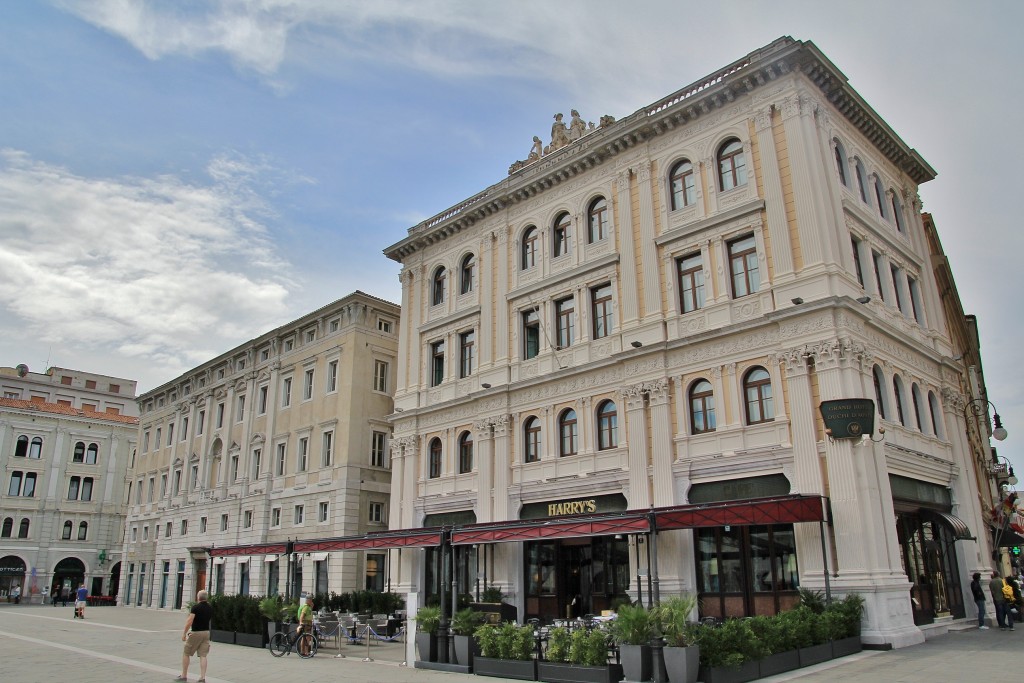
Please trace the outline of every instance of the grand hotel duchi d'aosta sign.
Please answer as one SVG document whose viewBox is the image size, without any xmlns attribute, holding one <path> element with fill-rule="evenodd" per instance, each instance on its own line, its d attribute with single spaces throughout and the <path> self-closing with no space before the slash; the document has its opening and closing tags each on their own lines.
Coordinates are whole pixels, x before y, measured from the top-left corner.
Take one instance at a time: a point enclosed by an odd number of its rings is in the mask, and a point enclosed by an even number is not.
<svg viewBox="0 0 1024 683">
<path fill-rule="evenodd" d="M 825 432 L 831 439 L 858 439 L 866 435 L 870 436 L 874 430 L 875 407 L 873 400 L 857 398 L 823 401 L 819 407 L 825 426 Z"/>
</svg>

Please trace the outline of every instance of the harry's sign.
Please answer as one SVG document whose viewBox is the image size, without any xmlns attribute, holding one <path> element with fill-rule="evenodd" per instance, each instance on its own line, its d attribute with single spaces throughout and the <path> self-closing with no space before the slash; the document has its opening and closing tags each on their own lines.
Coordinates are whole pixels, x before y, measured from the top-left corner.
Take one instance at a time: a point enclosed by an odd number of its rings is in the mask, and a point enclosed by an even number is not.
<svg viewBox="0 0 1024 683">
<path fill-rule="evenodd" d="M 589 500 L 582 500 L 553 503 L 548 503 L 548 516 L 552 517 L 557 516 L 570 515 L 586 513 L 593 513 L 597 511 L 597 505 L 595 500 L 591 499 Z"/>
<path fill-rule="evenodd" d="M 869 399 L 842 399 L 822 402 L 819 407 L 825 426 L 826 433 L 833 439 L 854 439 L 873 434 L 874 429 L 875 406 L 873 401 Z"/>
</svg>

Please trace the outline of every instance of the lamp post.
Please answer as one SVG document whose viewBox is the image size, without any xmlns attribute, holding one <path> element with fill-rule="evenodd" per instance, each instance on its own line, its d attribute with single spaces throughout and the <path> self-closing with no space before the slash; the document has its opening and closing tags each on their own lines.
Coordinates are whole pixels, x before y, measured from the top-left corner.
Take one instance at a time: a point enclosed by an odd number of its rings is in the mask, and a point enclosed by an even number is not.
<svg viewBox="0 0 1024 683">
<path fill-rule="evenodd" d="M 1009 434 L 1002 424 L 1001 418 L 996 407 L 992 402 L 982 398 L 970 400 L 965 408 L 965 415 L 968 410 L 976 417 L 988 416 L 988 410 L 991 406 L 994 427 L 991 432 L 991 436 L 998 441 L 1002 441 L 1006 439 Z"/>
<path fill-rule="evenodd" d="M 1012 487 L 1018 483 L 1019 479 L 1015 476 L 1013 468 L 1008 459 L 1004 456 L 994 455 L 995 462 L 988 467 L 989 473 L 993 475 L 997 482 L 1001 480 Z"/>
</svg>

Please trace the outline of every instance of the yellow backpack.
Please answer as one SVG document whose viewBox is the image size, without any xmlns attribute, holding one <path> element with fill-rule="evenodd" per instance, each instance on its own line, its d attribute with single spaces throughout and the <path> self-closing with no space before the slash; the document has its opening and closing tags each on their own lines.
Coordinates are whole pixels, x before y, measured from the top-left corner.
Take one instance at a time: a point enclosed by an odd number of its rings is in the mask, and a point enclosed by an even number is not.
<svg viewBox="0 0 1024 683">
<path fill-rule="evenodd" d="M 1004 580 L 1002 588 L 1002 592 L 1005 599 L 1010 602 L 1014 602 L 1015 600 L 1014 594 L 1012 586 L 1005 582 Z"/>
</svg>

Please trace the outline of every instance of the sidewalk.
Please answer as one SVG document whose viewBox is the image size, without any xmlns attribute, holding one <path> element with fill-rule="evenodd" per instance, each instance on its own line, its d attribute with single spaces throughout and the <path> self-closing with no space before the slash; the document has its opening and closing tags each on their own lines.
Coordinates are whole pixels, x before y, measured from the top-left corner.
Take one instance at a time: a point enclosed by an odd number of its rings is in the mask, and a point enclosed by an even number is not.
<svg viewBox="0 0 1024 683">
<path fill-rule="evenodd" d="M 73 680 L 77 683 L 135 683 L 139 681 L 170 681 L 180 672 L 181 630 L 187 615 L 153 610 L 106 607 L 87 608 L 86 621 L 72 619 L 73 608 L 3 605 L 0 609 L 0 661 L 4 662 L 4 679 L 18 683 L 54 680 Z M 844 683 L 945 683 L 1002 679 L 1024 645 L 1024 624 L 1013 632 L 971 629 L 942 635 L 921 645 L 887 652 L 871 651 L 794 672 L 760 680 L 766 683 L 824 683 L 842 679 Z M 336 650 L 326 649 L 308 661 L 293 655 L 275 659 L 268 651 L 214 643 L 209 657 L 208 683 L 276 683 L 298 676 L 302 680 L 329 680 L 333 683 L 362 683 L 366 681 L 386 681 L 390 683 L 472 683 L 483 679 L 462 675 L 398 666 L 401 654 L 397 645 L 370 647 L 373 663 L 362 663 L 367 647 L 342 644 L 346 659 L 335 659 Z M 190 681 L 198 679 L 198 660 L 193 659 L 189 673 Z"/>
</svg>

